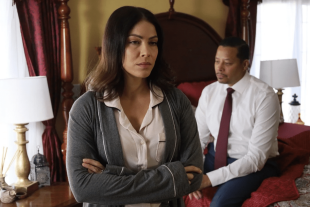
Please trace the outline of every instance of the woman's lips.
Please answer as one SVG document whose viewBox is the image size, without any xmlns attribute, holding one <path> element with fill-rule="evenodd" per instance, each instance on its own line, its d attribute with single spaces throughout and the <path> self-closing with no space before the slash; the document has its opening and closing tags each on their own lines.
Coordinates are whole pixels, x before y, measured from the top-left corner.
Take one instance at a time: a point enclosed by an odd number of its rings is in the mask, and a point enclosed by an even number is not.
<svg viewBox="0 0 310 207">
<path fill-rule="evenodd" d="M 147 62 L 143 62 L 138 64 L 137 65 L 143 68 L 147 68 L 152 65 L 150 64 L 152 63 Z"/>
</svg>

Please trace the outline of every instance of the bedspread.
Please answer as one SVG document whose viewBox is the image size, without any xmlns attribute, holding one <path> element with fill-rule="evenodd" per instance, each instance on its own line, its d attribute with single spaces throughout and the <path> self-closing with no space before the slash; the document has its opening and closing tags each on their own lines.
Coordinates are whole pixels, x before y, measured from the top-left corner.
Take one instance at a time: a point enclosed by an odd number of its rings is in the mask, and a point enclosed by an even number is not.
<svg viewBox="0 0 310 207">
<path fill-rule="evenodd" d="M 252 193 L 250 198 L 243 203 L 242 207 L 255 207 L 276 206 L 281 204 L 283 206 L 310 206 L 310 204 L 304 204 L 305 202 L 309 202 L 310 196 L 309 190 L 304 189 L 310 189 L 310 168 L 307 164 L 309 164 L 310 148 L 310 131 L 305 131 L 289 138 L 284 138 L 278 137 L 279 148 L 280 156 L 276 157 L 275 160 L 278 164 L 282 172 L 280 177 L 272 177 L 264 180 L 258 190 Z M 186 196 L 184 197 L 185 203 L 187 207 L 208 207 L 217 189 L 211 187 L 209 188 L 203 189 L 202 193 L 204 198 L 198 200 L 195 199 L 191 200 Z M 303 204 L 297 205 L 295 204 L 297 202 L 303 202 Z M 300 198 L 293 204 L 289 205 L 295 201 L 290 201 Z M 296 189 L 301 186 L 305 186 L 304 187 Z M 285 203 L 280 201 L 289 201 Z M 303 168 L 306 164 L 306 168 Z"/>
<path fill-rule="evenodd" d="M 302 177 L 296 179 L 295 183 L 297 188 L 300 195 L 300 197 L 299 198 L 295 200 L 285 201 L 278 202 L 272 205 L 269 205 L 269 207 L 299 207 L 310 206 L 310 158 L 309 160 L 309 164 L 305 166 Z"/>
</svg>

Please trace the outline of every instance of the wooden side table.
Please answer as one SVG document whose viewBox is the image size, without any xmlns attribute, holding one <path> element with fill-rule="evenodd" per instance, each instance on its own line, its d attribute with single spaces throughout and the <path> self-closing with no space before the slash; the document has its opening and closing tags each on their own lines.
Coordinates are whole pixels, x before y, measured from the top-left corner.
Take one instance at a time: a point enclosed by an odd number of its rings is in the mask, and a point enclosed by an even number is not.
<svg viewBox="0 0 310 207">
<path fill-rule="evenodd" d="M 0 207 L 28 207 L 30 206 L 35 207 L 39 206 L 46 207 L 82 207 L 82 203 L 77 203 L 69 187 L 69 183 L 55 183 L 51 186 L 47 186 L 39 188 L 40 189 L 36 191 L 31 195 L 23 199 L 18 200 L 12 203 L 6 204 L 0 202 Z"/>
</svg>

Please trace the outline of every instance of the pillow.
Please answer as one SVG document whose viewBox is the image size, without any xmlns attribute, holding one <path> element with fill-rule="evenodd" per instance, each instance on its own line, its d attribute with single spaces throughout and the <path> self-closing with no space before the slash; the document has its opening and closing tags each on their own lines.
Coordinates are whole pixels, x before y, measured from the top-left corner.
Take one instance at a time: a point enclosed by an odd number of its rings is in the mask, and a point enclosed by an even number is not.
<svg viewBox="0 0 310 207">
<path fill-rule="evenodd" d="M 199 98 L 200 98 L 202 91 L 206 86 L 216 81 L 217 80 L 212 80 L 210 81 L 192 82 L 187 82 L 181 83 L 176 87 L 179 89 L 187 96 L 193 106 L 197 107 Z"/>
</svg>

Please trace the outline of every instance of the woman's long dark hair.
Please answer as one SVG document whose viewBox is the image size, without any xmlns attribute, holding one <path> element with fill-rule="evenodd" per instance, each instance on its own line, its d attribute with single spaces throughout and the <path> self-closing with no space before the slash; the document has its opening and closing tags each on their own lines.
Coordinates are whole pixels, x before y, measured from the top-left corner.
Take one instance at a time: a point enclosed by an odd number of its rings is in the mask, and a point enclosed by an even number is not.
<svg viewBox="0 0 310 207">
<path fill-rule="evenodd" d="M 92 90 L 97 92 L 102 96 L 105 91 L 105 97 L 99 97 L 105 100 L 112 100 L 122 95 L 124 87 L 123 61 L 127 39 L 130 31 L 140 20 L 145 20 L 153 24 L 156 30 L 158 38 L 157 48 L 158 46 L 158 55 L 153 69 L 146 81 L 150 84 L 155 85 L 165 91 L 173 86 L 173 80 L 170 69 L 167 64 L 163 59 L 163 35 L 162 30 L 154 15 L 149 11 L 143 8 L 127 6 L 124 6 L 114 11 L 108 21 L 106 26 L 102 44 L 102 52 L 100 60 L 96 67 L 88 75 L 85 80 L 87 90 Z M 151 87 L 152 92 L 154 92 Z"/>
</svg>

